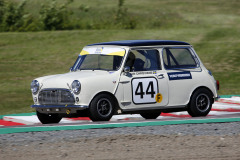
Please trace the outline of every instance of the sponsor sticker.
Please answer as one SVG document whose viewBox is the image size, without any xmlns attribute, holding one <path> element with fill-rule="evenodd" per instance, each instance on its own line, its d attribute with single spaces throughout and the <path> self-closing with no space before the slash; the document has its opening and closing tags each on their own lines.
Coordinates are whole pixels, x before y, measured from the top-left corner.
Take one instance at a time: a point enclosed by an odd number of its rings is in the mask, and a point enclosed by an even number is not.
<svg viewBox="0 0 240 160">
<path fill-rule="evenodd" d="M 100 47 L 102 48 L 97 48 L 95 52 L 95 54 L 101 54 L 103 50 L 104 47 Z"/>
<path fill-rule="evenodd" d="M 163 98 L 161 94 L 159 93 L 157 93 L 155 98 L 157 103 L 161 103 L 161 102 Z"/>
<path fill-rule="evenodd" d="M 104 47 L 92 47 L 88 48 L 89 47 L 85 48 L 81 51 L 80 55 L 96 54 L 110 55 L 115 56 L 124 56 L 125 54 L 125 49 L 121 48 Z"/>
<path fill-rule="evenodd" d="M 71 112 L 70 108 L 69 110 L 68 108 L 66 111 L 67 114 L 70 114 Z"/>
<path fill-rule="evenodd" d="M 140 71 L 131 73 L 133 75 L 143 75 L 152 74 L 156 74 L 156 71 Z"/>
<path fill-rule="evenodd" d="M 186 71 L 182 72 L 172 72 L 168 73 L 169 80 L 181 80 L 188 79 L 192 79 L 192 75 L 191 75 L 190 71 Z"/>
</svg>

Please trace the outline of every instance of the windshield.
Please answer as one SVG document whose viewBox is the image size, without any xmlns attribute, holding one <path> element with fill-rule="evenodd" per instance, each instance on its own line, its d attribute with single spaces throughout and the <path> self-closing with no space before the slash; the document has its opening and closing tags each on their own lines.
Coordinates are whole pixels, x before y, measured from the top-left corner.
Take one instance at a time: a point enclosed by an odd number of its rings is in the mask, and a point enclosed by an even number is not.
<svg viewBox="0 0 240 160">
<path fill-rule="evenodd" d="M 111 50 L 111 48 L 107 48 L 101 47 L 100 49 L 98 48 L 83 49 L 78 58 L 74 64 L 71 70 L 71 71 L 82 70 L 100 70 L 115 71 L 119 69 L 121 65 L 122 60 L 125 53 L 125 50 L 120 48 L 121 49 L 118 48 L 116 53 L 116 48 L 115 48 Z"/>
</svg>

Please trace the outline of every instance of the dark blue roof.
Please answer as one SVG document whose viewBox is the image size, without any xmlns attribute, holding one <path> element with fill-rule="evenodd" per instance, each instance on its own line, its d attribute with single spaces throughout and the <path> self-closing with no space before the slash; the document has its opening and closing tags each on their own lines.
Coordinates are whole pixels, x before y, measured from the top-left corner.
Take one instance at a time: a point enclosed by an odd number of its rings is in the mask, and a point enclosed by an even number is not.
<svg viewBox="0 0 240 160">
<path fill-rule="evenodd" d="M 121 41 L 115 41 L 109 42 L 97 43 L 88 45 L 88 46 L 101 45 L 110 45 L 127 46 L 148 46 L 165 45 L 191 45 L 188 43 L 180 41 L 164 40 L 123 40 Z"/>
</svg>

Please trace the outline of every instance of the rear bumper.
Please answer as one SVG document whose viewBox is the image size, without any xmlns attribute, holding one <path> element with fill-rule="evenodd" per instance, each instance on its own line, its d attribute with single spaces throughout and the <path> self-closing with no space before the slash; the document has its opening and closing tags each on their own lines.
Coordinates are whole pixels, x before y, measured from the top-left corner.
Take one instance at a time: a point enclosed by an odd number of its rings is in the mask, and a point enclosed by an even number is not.
<svg viewBox="0 0 240 160">
<path fill-rule="evenodd" d="M 214 98 L 214 101 L 218 101 L 220 98 L 219 94 L 218 96 Z"/>
</svg>

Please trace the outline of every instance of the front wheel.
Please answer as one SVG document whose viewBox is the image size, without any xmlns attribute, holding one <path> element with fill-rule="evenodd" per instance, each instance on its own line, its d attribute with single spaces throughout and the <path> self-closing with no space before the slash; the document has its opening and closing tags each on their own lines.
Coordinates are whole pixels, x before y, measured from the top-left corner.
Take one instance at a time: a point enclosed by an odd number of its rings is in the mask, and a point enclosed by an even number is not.
<svg viewBox="0 0 240 160">
<path fill-rule="evenodd" d="M 210 111 L 212 107 L 212 99 L 213 97 L 211 92 L 206 89 L 202 88 L 203 89 L 199 89 L 195 92 L 193 94 L 190 101 L 188 108 L 188 113 L 193 117 L 206 116 Z"/>
<path fill-rule="evenodd" d="M 140 113 L 141 116 L 146 119 L 156 119 L 159 115 L 160 117 L 161 112 L 147 112 L 143 113 Z"/>
<path fill-rule="evenodd" d="M 108 121 L 112 118 L 114 111 L 114 106 L 116 105 L 113 99 L 110 95 L 106 94 L 101 94 L 97 96 L 92 100 L 92 101 L 89 108 L 90 118 L 93 121 Z"/>
<path fill-rule="evenodd" d="M 36 114 L 37 112 L 37 116 L 39 120 L 42 124 L 45 124 L 58 123 L 61 121 L 62 117 L 61 117 L 57 114 L 44 114 L 37 111 Z"/>
</svg>

